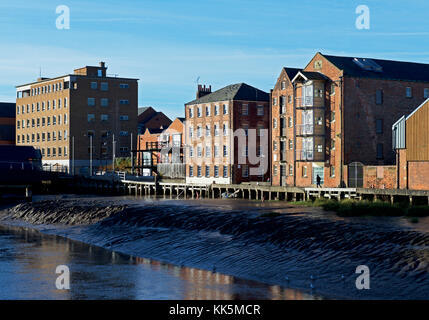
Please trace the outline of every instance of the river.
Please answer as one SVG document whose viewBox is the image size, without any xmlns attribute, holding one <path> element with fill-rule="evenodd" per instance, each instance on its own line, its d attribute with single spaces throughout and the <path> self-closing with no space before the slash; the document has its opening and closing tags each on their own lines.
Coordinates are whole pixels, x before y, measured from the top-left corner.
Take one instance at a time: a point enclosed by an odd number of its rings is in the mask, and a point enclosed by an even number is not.
<svg viewBox="0 0 429 320">
<path fill-rule="evenodd" d="M 200 200 L 196 201 L 147 199 L 128 197 L 102 198 L 69 195 L 37 198 L 33 202 L 45 201 L 38 211 L 25 214 L 25 219 L 2 218 L 0 232 L 0 298 L 7 299 L 322 299 L 427 299 L 429 295 L 429 220 L 425 218 L 415 225 L 402 218 L 341 218 L 316 208 L 297 207 L 283 202 L 261 202 L 237 200 Z M 70 206 L 72 212 L 79 211 L 81 206 L 111 208 L 112 204 L 122 206 L 121 211 L 89 224 L 82 224 L 63 208 Z M 55 269 L 57 265 L 68 265 L 71 273 L 71 290 L 56 290 L 55 285 Z M 360 265 L 367 265 L 370 271 L 371 286 L 370 290 L 358 290 L 355 284 L 357 276 L 355 268 Z M 69 219 L 74 223 L 48 224 L 42 217 L 52 215 Z M 28 208 L 20 207 L 15 212 L 28 212 Z"/>
</svg>

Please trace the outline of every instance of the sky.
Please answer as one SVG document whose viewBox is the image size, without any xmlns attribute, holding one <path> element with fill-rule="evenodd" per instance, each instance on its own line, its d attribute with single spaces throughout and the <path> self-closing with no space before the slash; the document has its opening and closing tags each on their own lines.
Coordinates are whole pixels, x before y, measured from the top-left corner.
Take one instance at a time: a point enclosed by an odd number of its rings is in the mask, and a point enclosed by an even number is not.
<svg viewBox="0 0 429 320">
<path fill-rule="evenodd" d="M 273 87 L 282 67 L 304 67 L 317 52 L 334 55 L 342 55 L 429 63 L 429 20 L 427 16 L 429 0 L 400 1 L 372 0 L 368 1 L 338 0 L 322 1 L 306 0 L 228 0 L 206 1 L 185 0 L 175 1 L 165 0 L 79 1 L 51 0 L 41 1 L 0 0 L 0 102 L 15 102 L 15 86 L 36 80 L 40 73 L 44 77 L 53 77 L 72 73 L 75 68 L 87 65 L 98 65 L 98 61 L 105 61 L 108 67 L 107 73 L 139 79 L 139 106 L 151 106 L 173 118 L 184 115 L 184 104 L 194 99 L 197 83 L 209 85 L 215 90 L 230 84 L 243 82 L 268 92 Z M 58 15 L 55 8 L 60 5 L 66 5 L 70 10 L 70 29 L 57 29 L 56 22 Z M 360 5 L 366 5 L 369 10 L 370 24 L 368 29 L 357 29 L 356 24 L 357 15 L 356 8 Z"/>
</svg>

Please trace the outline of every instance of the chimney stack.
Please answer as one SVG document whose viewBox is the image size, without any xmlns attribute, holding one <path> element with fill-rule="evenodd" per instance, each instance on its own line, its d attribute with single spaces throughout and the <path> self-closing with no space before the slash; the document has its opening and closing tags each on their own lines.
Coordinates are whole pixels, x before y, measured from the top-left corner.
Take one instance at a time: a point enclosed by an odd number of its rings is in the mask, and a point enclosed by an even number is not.
<svg viewBox="0 0 429 320">
<path fill-rule="evenodd" d="M 211 93 L 211 85 L 207 87 L 205 86 L 207 85 L 198 85 L 197 93 L 196 94 L 196 98 L 198 99 L 206 95 Z"/>
</svg>

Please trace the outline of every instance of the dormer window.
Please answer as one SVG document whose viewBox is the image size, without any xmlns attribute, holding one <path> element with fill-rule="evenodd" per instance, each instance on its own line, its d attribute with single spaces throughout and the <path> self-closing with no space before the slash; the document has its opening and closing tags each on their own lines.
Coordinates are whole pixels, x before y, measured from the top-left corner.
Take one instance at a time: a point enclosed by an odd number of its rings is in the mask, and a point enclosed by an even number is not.
<svg viewBox="0 0 429 320">
<path fill-rule="evenodd" d="M 98 77 L 102 77 L 102 70 L 100 69 L 98 69 Z"/>
</svg>

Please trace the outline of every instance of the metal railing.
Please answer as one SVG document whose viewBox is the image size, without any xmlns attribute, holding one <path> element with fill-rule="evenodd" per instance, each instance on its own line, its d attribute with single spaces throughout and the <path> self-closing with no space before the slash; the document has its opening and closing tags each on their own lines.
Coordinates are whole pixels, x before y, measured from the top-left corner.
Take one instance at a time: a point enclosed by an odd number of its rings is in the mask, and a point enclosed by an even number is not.
<svg viewBox="0 0 429 320">
<path fill-rule="evenodd" d="M 297 134 L 300 135 L 312 135 L 314 132 L 314 124 L 300 124 L 298 125 L 297 126 Z"/>
<path fill-rule="evenodd" d="M 314 151 L 312 150 L 308 150 L 309 149 L 305 150 L 297 150 L 296 152 L 296 156 L 298 161 L 313 161 L 314 159 Z"/>
</svg>

